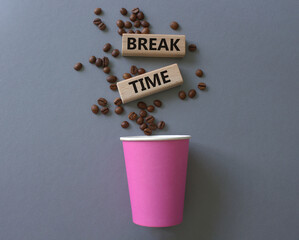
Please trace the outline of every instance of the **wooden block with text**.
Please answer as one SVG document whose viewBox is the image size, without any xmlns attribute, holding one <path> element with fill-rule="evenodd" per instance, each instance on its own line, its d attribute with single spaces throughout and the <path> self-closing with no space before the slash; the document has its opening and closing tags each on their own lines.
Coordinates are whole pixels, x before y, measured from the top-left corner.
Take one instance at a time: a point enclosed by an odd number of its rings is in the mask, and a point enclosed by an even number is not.
<svg viewBox="0 0 299 240">
<path fill-rule="evenodd" d="M 176 35 L 154 34 L 122 34 L 122 56 L 131 56 L 154 57 L 181 57 L 185 56 L 186 49 L 185 42 L 185 35 Z"/>
<path fill-rule="evenodd" d="M 123 103 L 127 103 L 162 91 L 178 86 L 184 83 L 179 69 L 177 64 L 173 64 L 141 75 L 139 75 L 126 80 L 121 81 L 117 83 L 118 90 Z"/>
</svg>

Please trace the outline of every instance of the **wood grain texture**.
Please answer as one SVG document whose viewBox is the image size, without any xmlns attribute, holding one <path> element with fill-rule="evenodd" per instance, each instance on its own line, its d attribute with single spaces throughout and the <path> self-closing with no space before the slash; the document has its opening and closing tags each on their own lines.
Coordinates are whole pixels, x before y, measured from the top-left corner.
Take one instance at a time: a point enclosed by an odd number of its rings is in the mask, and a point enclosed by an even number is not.
<svg viewBox="0 0 299 240">
<path fill-rule="evenodd" d="M 181 57 L 185 56 L 186 48 L 185 35 L 176 35 L 154 34 L 122 34 L 122 56 L 131 56 L 154 57 Z"/>
<path fill-rule="evenodd" d="M 123 103 L 127 103 L 150 95 L 178 86 L 183 84 L 183 79 L 177 64 L 173 64 L 141 75 L 125 80 L 121 81 L 117 83 L 118 90 Z"/>
</svg>

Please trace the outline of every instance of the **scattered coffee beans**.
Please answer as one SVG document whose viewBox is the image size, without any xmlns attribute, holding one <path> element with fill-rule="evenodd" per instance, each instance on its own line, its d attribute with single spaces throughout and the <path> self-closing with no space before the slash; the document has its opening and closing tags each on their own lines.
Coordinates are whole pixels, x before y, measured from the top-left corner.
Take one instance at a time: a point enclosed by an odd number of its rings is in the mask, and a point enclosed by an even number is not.
<svg viewBox="0 0 299 240">
<path fill-rule="evenodd" d="M 139 128 L 143 131 L 144 129 L 148 127 L 149 126 L 145 123 L 141 124 Z"/>
<path fill-rule="evenodd" d="M 108 52 L 111 48 L 111 44 L 110 43 L 106 43 L 103 48 L 104 53 L 105 52 Z"/>
<path fill-rule="evenodd" d="M 115 57 L 117 57 L 120 53 L 118 49 L 114 49 L 112 52 L 112 56 Z"/>
<path fill-rule="evenodd" d="M 124 27 L 127 28 L 131 28 L 132 27 L 132 23 L 130 21 L 126 21 L 124 24 Z"/>
<path fill-rule="evenodd" d="M 129 119 L 132 120 L 136 120 L 138 116 L 137 115 L 135 112 L 131 112 L 128 116 Z"/>
<path fill-rule="evenodd" d="M 139 114 L 140 116 L 144 118 L 145 117 L 147 116 L 147 112 L 145 110 L 141 110 Z"/>
<path fill-rule="evenodd" d="M 140 117 L 136 119 L 136 123 L 140 125 L 143 124 L 144 120 L 142 117 Z"/>
<path fill-rule="evenodd" d="M 109 58 L 107 57 L 103 57 L 103 67 L 107 67 L 109 64 Z"/>
<path fill-rule="evenodd" d="M 144 34 L 149 34 L 150 32 L 149 28 L 147 27 L 146 27 L 142 29 L 141 33 Z"/>
<path fill-rule="evenodd" d="M 200 83 L 199 82 L 198 87 L 200 90 L 205 90 L 206 88 L 206 84 L 204 83 Z"/>
<path fill-rule="evenodd" d="M 140 75 L 146 73 L 145 69 L 141 68 L 138 69 L 138 74 Z"/>
<path fill-rule="evenodd" d="M 98 27 L 99 29 L 103 31 L 104 29 L 105 31 L 106 27 L 105 22 L 104 24 L 103 22 L 99 24 Z"/>
<path fill-rule="evenodd" d="M 124 113 L 123 112 L 124 110 L 122 106 L 117 106 L 115 109 L 115 113 L 118 114 Z"/>
<path fill-rule="evenodd" d="M 121 124 L 121 127 L 124 128 L 128 128 L 129 127 L 129 123 L 127 121 L 123 121 Z"/>
<path fill-rule="evenodd" d="M 78 62 L 80 63 L 76 63 L 74 66 L 74 68 L 76 71 L 80 71 L 81 70 L 83 66 L 82 63 Z"/>
<path fill-rule="evenodd" d="M 197 75 L 195 76 L 202 77 L 203 75 L 203 71 L 201 69 L 197 69 L 195 73 Z"/>
<path fill-rule="evenodd" d="M 111 83 L 115 83 L 117 81 L 117 77 L 113 75 L 111 75 L 106 78 L 107 82 Z"/>
<path fill-rule="evenodd" d="M 109 108 L 108 107 L 104 107 L 101 109 L 101 114 L 102 112 L 105 116 L 109 111 Z"/>
<path fill-rule="evenodd" d="M 120 99 L 119 97 L 115 99 L 114 102 L 115 105 L 120 106 L 122 103 L 121 97 Z"/>
<path fill-rule="evenodd" d="M 141 31 L 140 30 L 136 30 L 135 33 L 136 34 L 141 34 Z"/>
<path fill-rule="evenodd" d="M 102 9 L 100 8 L 95 8 L 94 12 L 96 15 L 100 15 L 102 11 Z"/>
<path fill-rule="evenodd" d="M 154 123 L 152 123 L 148 125 L 148 129 L 149 128 L 154 131 L 155 130 L 157 129 L 157 125 Z"/>
<path fill-rule="evenodd" d="M 173 30 L 177 30 L 179 26 L 179 24 L 177 22 L 173 21 L 174 22 L 171 22 L 170 26 Z"/>
<path fill-rule="evenodd" d="M 134 27 L 137 28 L 139 28 L 141 24 L 142 23 L 138 20 L 137 19 L 134 23 Z"/>
<path fill-rule="evenodd" d="M 142 22 L 141 20 L 141 25 L 144 27 L 149 27 L 150 26 L 149 22 L 148 22 L 144 20 Z"/>
<path fill-rule="evenodd" d="M 153 116 L 149 115 L 150 116 L 146 117 L 146 122 L 149 123 L 149 124 L 154 122 L 155 118 Z"/>
<path fill-rule="evenodd" d="M 118 30 L 118 34 L 122 36 L 124 32 L 125 34 L 126 32 L 123 28 L 119 28 Z"/>
<path fill-rule="evenodd" d="M 190 44 L 188 47 L 189 51 L 193 52 L 196 51 L 197 48 L 195 44 Z"/>
<path fill-rule="evenodd" d="M 89 59 L 89 62 L 93 64 L 96 62 L 96 57 L 95 56 L 91 56 Z"/>
<path fill-rule="evenodd" d="M 137 15 L 137 17 L 139 20 L 143 20 L 144 18 L 144 13 L 141 11 L 139 11 Z"/>
<path fill-rule="evenodd" d="M 101 22 L 102 24 L 102 20 L 99 18 L 97 18 L 93 20 L 93 22 L 97 27 Z"/>
<path fill-rule="evenodd" d="M 160 129 L 163 129 L 165 126 L 165 122 L 164 121 L 160 121 L 157 126 L 159 130 Z"/>
<path fill-rule="evenodd" d="M 151 135 L 152 134 L 152 130 L 149 128 L 145 128 L 144 130 L 144 134 L 147 135 Z"/>
<path fill-rule="evenodd" d="M 95 64 L 97 67 L 101 67 L 103 63 L 103 60 L 101 58 L 97 58 Z"/>
<path fill-rule="evenodd" d="M 147 107 L 146 103 L 140 101 L 140 102 L 137 103 L 137 107 L 141 109 L 146 109 Z"/>
<path fill-rule="evenodd" d="M 107 106 L 107 102 L 108 103 L 106 99 L 104 98 L 99 98 L 97 101 L 99 105 L 104 107 Z"/>
<path fill-rule="evenodd" d="M 130 73 L 134 75 L 136 75 L 138 70 L 138 68 L 134 65 L 132 65 L 130 69 Z"/>
<path fill-rule="evenodd" d="M 196 91 L 194 89 L 190 89 L 192 90 L 189 90 L 188 95 L 190 98 L 194 98 L 196 95 Z"/>
<path fill-rule="evenodd" d="M 131 29 L 130 30 L 129 28 L 128 33 L 132 34 L 136 33 Z"/>
<path fill-rule="evenodd" d="M 106 67 L 104 67 L 103 70 L 104 73 L 109 74 L 110 72 L 110 67 L 108 66 Z"/>
<path fill-rule="evenodd" d="M 116 24 L 119 28 L 123 28 L 124 26 L 124 22 L 121 20 L 117 20 Z"/>
<path fill-rule="evenodd" d="M 153 112 L 155 109 L 156 108 L 152 105 L 148 105 L 150 106 L 147 106 L 147 111 L 149 112 Z"/>
<path fill-rule="evenodd" d="M 118 90 L 117 89 L 117 85 L 114 83 L 112 84 L 110 84 L 110 89 L 114 91 Z"/>
<path fill-rule="evenodd" d="M 125 16 L 127 14 L 127 10 L 125 8 L 121 8 L 120 11 L 121 14 Z"/>
<path fill-rule="evenodd" d="M 161 107 L 162 106 L 162 102 L 159 100 L 154 100 L 154 102 L 153 102 L 156 107 Z"/>
<path fill-rule="evenodd" d="M 131 13 L 130 20 L 133 22 L 135 22 L 137 18 L 137 15 L 133 13 L 132 15 Z"/>
<path fill-rule="evenodd" d="M 186 93 L 184 91 L 180 91 L 178 95 L 180 99 L 184 100 L 186 97 Z"/>
<path fill-rule="evenodd" d="M 137 14 L 139 12 L 139 8 L 134 8 L 130 11 L 134 14 Z"/>
<path fill-rule="evenodd" d="M 130 73 L 124 73 L 123 76 L 124 79 L 128 79 L 132 77 Z"/>
<path fill-rule="evenodd" d="M 91 110 L 94 114 L 97 114 L 99 111 L 99 107 L 96 105 L 92 105 Z"/>
</svg>

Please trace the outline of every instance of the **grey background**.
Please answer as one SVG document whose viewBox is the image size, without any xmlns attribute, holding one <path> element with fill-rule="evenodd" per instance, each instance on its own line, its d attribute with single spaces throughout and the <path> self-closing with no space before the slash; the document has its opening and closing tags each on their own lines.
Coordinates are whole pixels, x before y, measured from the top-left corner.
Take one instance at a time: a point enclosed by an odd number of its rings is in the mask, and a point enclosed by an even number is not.
<svg viewBox="0 0 299 240">
<path fill-rule="evenodd" d="M 215 239 L 228 240 L 251 239 L 298 239 L 299 232 L 298 175 L 298 113 L 299 67 L 298 0 L 277 1 L 270 0 L 188 1 L 78 1 L 2 0 L 0 7 L 0 99 L 0 240 L 115 239 Z M 206 73 L 202 80 L 208 84 L 208 91 L 199 93 L 197 98 L 180 101 L 177 96 L 178 88 L 145 99 L 148 104 L 157 97 L 163 101 L 164 107 L 155 112 L 156 118 L 165 120 L 168 126 L 161 134 L 191 134 L 184 221 L 180 226 L 159 229 L 136 226 L 131 221 L 130 205 L 120 136 L 142 134 L 135 124 L 128 131 L 119 126 L 129 112 L 136 109 L 135 103 L 128 104 L 125 115 L 94 116 L 89 109 L 101 95 L 112 101 L 118 94 L 109 90 L 102 71 L 88 63 L 89 55 L 103 56 L 102 47 L 104 43 L 111 42 L 115 48 L 121 48 L 121 38 L 117 35 L 115 23 L 118 18 L 126 19 L 119 14 L 120 7 L 131 9 L 137 6 L 143 9 L 151 25 L 152 33 L 171 33 L 186 34 L 187 43 L 196 43 L 200 49 L 195 53 L 188 53 L 184 59 L 126 58 L 111 59 L 113 72 L 120 78 L 123 73 L 128 71 L 131 64 L 151 70 L 177 62 L 185 81 L 181 89 L 195 88 L 199 80 L 193 73 L 199 66 Z M 94 7 L 102 7 L 104 11 L 101 17 L 107 24 L 108 32 L 101 32 L 92 24 Z M 182 25 L 178 32 L 172 31 L 168 25 L 174 19 Z M 79 60 L 86 66 L 80 73 L 73 70 L 73 65 Z"/>
</svg>

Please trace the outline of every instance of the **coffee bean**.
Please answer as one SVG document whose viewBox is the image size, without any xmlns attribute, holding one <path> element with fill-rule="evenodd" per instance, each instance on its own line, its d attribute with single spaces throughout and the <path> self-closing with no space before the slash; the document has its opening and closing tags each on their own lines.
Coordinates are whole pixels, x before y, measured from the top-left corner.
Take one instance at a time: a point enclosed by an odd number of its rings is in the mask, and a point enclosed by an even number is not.
<svg viewBox="0 0 299 240">
<path fill-rule="evenodd" d="M 154 102 L 153 102 L 156 107 L 161 107 L 162 106 L 162 102 L 159 100 L 154 100 Z"/>
<path fill-rule="evenodd" d="M 109 112 L 109 108 L 107 107 L 103 107 L 101 110 L 101 112 L 105 115 Z"/>
<path fill-rule="evenodd" d="M 140 125 L 143 124 L 144 120 L 142 117 L 140 117 L 136 119 L 136 123 Z"/>
<path fill-rule="evenodd" d="M 149 126 L 145 123 L 141 124 L 139 127 L 142 131 Z"/>
<path fill-rule="evenodd" d="M 190 89 L 192 90 L 189 90 L 188 95 L 190 98 L 194 98 L 196 95 L 196 91 L 194 89 Z"/>
<path fill-rule="evenodd" d="M 109 58 L 107 57 L 103 57 L 103 67 L 107 67 L 109 64 Z"/>
<path fill-rule="evenodd" d="M 113 57 L 117 57 L 120 53 L 118 49 L 114 49 L 111 54 L 112 54 Z"/>
<path fill-rule="evenodd" d="M 96 15 L 100 15 L 102 11 L 102 9 L 100 8 L 96 8 L 95 7 L 94 12 Z"/>
<path fill-rule="evenodd" d="M 133 22 L 135 22 L 137 18 L 137 15 L 133 13 L 132 15 L 131 13 L 130 20 Z"/>
<path fill-rule="evenodd" d="M 101 58 L 97 58 L 95 64 L 97 67 L 101 67 L 103 63 L 103 60 Z"/>
<path fill-rule="evenodd" d="M 106 27 L 105 22 L 104 24 L 103 22 L 99 24 L 98 27 L 99 29 L 103 31 L 104 29 L 105 31 Z"/>
<path fill-rule="evenodd" d="M 177 30 L 179 26 L 179 24 L 177 22 L 173 21 L 174 22 L 171 22 L 170 26 L 173 30 Z"/>
<path fill-rule="evenodd" d="M 145 110 L 141 110 L 139 114 L 140 116 L 144 118 L 145 117 L 147 116 L 147 112 Z"/>
<path fill-rule="evenodd" d="M 111 84 L 110 85 L 110 89 L 114 91 L 118 90 L 117 89 L 117 84 L 113 84 L 115 83 Z"/>
<path fill-rule="evenodd" d="M 108 52 L 111 48 L 111 44 L 110 43 L 106 43 L 103 48 L 104 53 L 105 52 Z"/>
<path fill-rule="evenodd" d="M 139 28 L 141 24 L 142 23 L 138 20 L 137 19 L 134 23 L 134 27 L 137 28 Z"/>
<path fill-rule="evenodd" d="M 139 8 L 133 8 L 131 11 L 132 13 L 137 14 L 139 12 Z"/>
<path fill-rule="evenodd" d="M 115 109 L 115 113 L 118 114 L 124 113 L 123 112 L 124 110 L 122 106 L 117 106 Z"/>
<path fill-rule="evenodd" d="M 156 108 L 152 105 L 148 105 L 150 106 L 147 106 L 147 111 L 149 112 L 153 112 L 155 109 Z"/>
<path fill-rule="evenodd" d="M 165 122 L 164 121 L 160 121 L 157 126 L 159 130 L 160 129 L 163 129 L 165 126 Z"/>
<path fill-rule="evenodd" d="M 124 128 L 128 128 L 129 127 L 129 123 L 127 121 L 123 121 L 121 124 L 121 127 Z"/>
<path fill-rule="evenodd" d="M 149 123 L 153 123 L 155 119 L 153 116 L 150 115 L 146 117 L 146 122 Z"/>
<path fill-rule="evenodd" d="M 104 73 L 109 74 L 110 72 L 110 67 L 108 66 L 106 67 L 104 67 L 103 70 Z"/>
<path fill-rule="evenodd" d="M 129 119 L 132 120 L 136 120 L 137 118 L 137 114 L 135 112 L 131 112 L 128 116 Z"/>
<path fill-rule="evenodd" d="M 188 47 L 189 51 L 193 52 L 196 51 L 197 48 L 195 44 L 190 44 Z"/>
<path fill-rule="evenodd" d="M 144 130 L 144 134 L 147 135 L 151 135 L 152 134 L 152 130 L 149 128 L 145 128 Z"/>
<path fill-rule="evenodd" d="M 91 56 L 89 59 L 89 62 L 93 64 L 96 62 L 96 57 L 95 56 Z"/>
<path fill-rule="evenodd" d="M 132 27 L 132 23 L 130 21 L 126 21 L 124 24 L 124 27 L 127 28 L 131 28 Z"/>
<path fill-rule="evenodd" d="M 126 34 L 126 32 L 123 28 L 119 28 L 118 30 L 118 34 L 122 36 L 125 32 Z"/>
<path fill-rule="evenodd" d="M 76 63 L 74 66 L 74 68 L 76 71 L 80 71 L 81 70 L 83 66 L 82 63 L 78 62 L 80 63 Z"/>
<path fill-rule="evenodd" d="M 152 123 L 148 125 L 148 129 L 149 128 L 152 130 L 156 130 L 157 129 L 157 125 L 154 123 Z"/>
<path fill-rule="evenodd" d="M 107 82 L 111 83 L 115 83 L 117 81 L 117 77 L 113 75 L 111 75 L 106 78 Z"/>
<path fill-rule="evenodd" d="M 135 33 L 136 34 L 141 34 L 141 31 L 140 30 L 136 30 Z"/>
<path fill-rule="evenodd" d="M 121 97 L 120 99 L 119 97 L 115 99 L 114 102 L 115 105 L 120 106 L 122 103 Z"/>
<path fill-rule="evenodd" d="M 128 79 L 132 77 L 130 73 L 124 73 L 123 76 L 124 79 Z"/>
<path fill-rule="evenodd" d="M 131 29 L 129 30 L 128 31 L 129 34 L 134 34 L 135 32 Z"/>
<path fill-rule="evenodd" d="M 137 15 L 137 17 L 139 20 L 143 20 L 144 18 L 144 13 L 141 11 L 139 11 Z"/>
<path fill-rule="evenodd" d="M 121 14 L 125 16 L 127 14 L 127 10 L 125 8 L 121 8 L 120 11 Z"/>
<path fill-rule="evenodd" d="M 91 110 L 94 114 L 97 114 L 99 111 L 99 107 L 96 105 L 92 105 Z"/>
<path fill-rule="evenodd" d="M 140 102 L 137 103 L 137 107 L 141 109 L 146 109 L 147 107 L 146 103 L 140 101 Z"/>
<path fill-rule="evenodd" d="M 200 83 L 199 82 L 198 87 L 200 90 L 205 90 L 206 88 L 206 84 L 204 83 Z"/>
<path fill-rule="evenodd" d="M 150 32 L 149 28 L 147 27 L 146 27 L 142 29 L 141 33 L 144 34 L 149 34 Z"/>
<path fill-rule="evenodd" d="M 106 99 L 104 98 L 99 98 L 97 101 L 99 105 L 104 107 L 107 106 L 107 102 L 108 103 Z"/>
<path fill-rule="evenodd" d="M 203 75 L 203 71 L 201 69 L 197 69 L 195 73 L 197 75 L 195 76 L 202 77 Z"/>
<path fill-rule="evenodd" d="M 123 28 L 124 26 L 124 22 L 121 20 L 117 20 L 116 24 L 119 28 Z"/>
<path fill-rule="evenodd" d="M 144 27 L 149 27 L 150 25 L 150 23 L 144 20 L 142 22 L 141 20 L 141 25 Z"/>
<path fill-rule="evenodd" d="M 130 73 L 134 75 L 136 75 L 138 70 L 138 68 L 134 65 L 132 65 L 130 69 Z"/>
<path fill-rule="evenodd" d="M 180 99 L 184 100 L 186 97 L 186 93 L 184 91 L 180 91 L 178 95 Z"/>
<path fill-rule="evenodd" d="M 145 69 L 141 68 L 138 69 L 138 74 L 140 75 L 146 73 Z"/>
<path fill-rule="evenodd" d="M 102 20 L 99 18 L 97 18 L 93 20 L 93 22 L 97 27 L 101 22 L 102 24 Z"/>
</svg>

